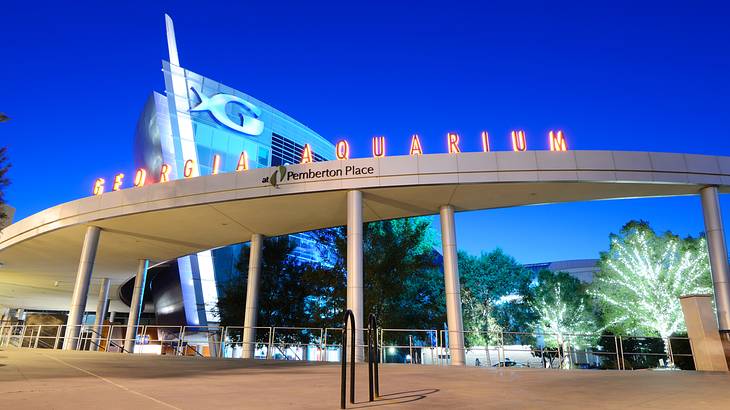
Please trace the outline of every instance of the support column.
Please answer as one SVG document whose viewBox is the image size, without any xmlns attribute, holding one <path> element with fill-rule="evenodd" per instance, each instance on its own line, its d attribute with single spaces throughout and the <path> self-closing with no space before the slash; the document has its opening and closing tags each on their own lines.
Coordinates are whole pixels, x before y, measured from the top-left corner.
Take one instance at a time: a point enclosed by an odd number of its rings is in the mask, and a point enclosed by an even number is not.
<svg viewBox="0 0 730 410">
<path fill-rule="evenodd" d="M 717 312 L 718 325 L 721 333 L 730 333 L 730 270 L 728 266 L 728 257 L 719 203 L 718 191 L 716 186 L 708 186 L 700 190 L 707 242 L 713 282 L 714 295 Z"/>
<path fill-rule="evenodd" d="M 109 322 L 113 325 L 114 325 L 115 317 L 116 317 L 116 313 L 115 311 L 111 311 L 109 314 Z"/>
<path fill-rule="evenodd" d="M 146 280 L 146 276 L 149 264 L 148 260 L 144 259 L 139 261 L 137 273 L 135 279 L 134 287 L 127 326 L 124 344 L 124 349 L 126 353 L 133 353 L 134 346 L 137 333 L 137 327 L 142 310 L 145 284 Z"/>
<path fill-rule="evenodd" d="M 462 308 L 460 292 L 460 285 L 454 215 L 454 208 L 450 205 L 445 205 L 440 207 L 440 215 L 444 269 L 445 291 L 446 301 L 449 349 L 451 358 L 451 364 L 461 366 L 465 365 L 464 338 L 462 315 Z"/>
<path fill-rule="evenodd" d="M 95 226 L 87 227 L 81 253 L 72 300 L 70 311 L 68 316 L 66 329 L 63 346 L 63 350 L 74 350 L 77 343 L 83 316 L 86 306 L 88 292 L 101 229 Z"/>
<path fill-rule="evenodd" d="M 356 348 L 355 361 L 362 362 L 364 358 L 364 337 L 363 328 L 364 324 L 363 299 L 363 227 L 362 204 L 362 192 L 354 190 L 347 193 L 347 303 L 347 308 L 353 312 L 355 323 L 355 338 Z"/>
<path fill-rule="evenodd" d="M 110 287 L 110 280 L 107 278 L 103 278 L 101 285 L 96 309 L 94 327 L 94 342 L 89 348 L 94 351 L 99 351 L 99 344 L 101 340 L 101 335 L 108 307 L 109 299 L 108 299 Z"/>
<path fill-rule="evenodd" d="M 250 242 L 250 252 L 249 257 L 245 313 L 243 335 L 242 357 L 245 359 L 252 359 L 255 355 L 255 341 L 258 311 L 259 311 L 259 294 L 263 244 L 263 236 L 259 234 L 252 234 Z"/>
</svg>

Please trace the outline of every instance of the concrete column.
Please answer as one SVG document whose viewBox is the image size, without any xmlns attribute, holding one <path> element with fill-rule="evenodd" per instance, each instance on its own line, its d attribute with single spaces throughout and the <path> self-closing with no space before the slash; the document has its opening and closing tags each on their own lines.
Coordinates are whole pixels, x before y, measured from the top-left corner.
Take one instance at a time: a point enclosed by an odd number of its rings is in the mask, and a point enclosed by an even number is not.
<svg viewBox="0 0 730 410">
<path fill-rule="evenodd" d="M 728 366 L 723 349 L 723 345 L 719 334 L 712 307 L 712 295 L 688 295 L 680 297 L 680 301 L 682 310 L 689 337 L 692 345 L 692 351 L 695 364 L 696 370 L 701 371 L 728 371 Z"/>
<path fill-rule="evenodd" d="M 440 206 L 440 215 L 443 253 L 445 289 L 447 316 L 449 350 L 451 358 L 451 365 L 465 365 L 464 337 L 462 315 L 462 308 L 460 292 L 460 285 L 454 215 L 454 209 L 451 205 Z"/>
<path fill-rule="evenodd" d="M 109 314 L 109 321 L 113 326 L 115 319 L 116 313 L 115 311 L 111 311 Z"/>
<path fill-rule="evenodd" d="M 728 257 L 719 202 L 717 186 L 708 186 L 700 190 L 707 242 L 713 282 L 714 295 L 717 312 L 718 325 L 721 333 L 730 333 L 730 270 L 728 266 Z"/>
<path fill-rule="evenodd" d="M 108 299 L 110 287 L 110 280 L 107 278 L 103 278 L 101 285 L 96 309 L 94 327 L 94 343 L 90 346 L 91 350 L 98 351 L 99 349 L 99 344 L 101 340 L 101 335 L 106 314 L 108 307 L 109 299 Z"/>
<path fill-rule="evenodd" d="M 145 284 L 149 261 L 145 259 L 139 261 L 137 273 L 135 279 L 134 287 L 127 326 L 124 344 L 124 350 L 128 353 L 133 353 L 134 346 L 137 333 L 137 327 L 142 310 Z"/>
<path fill-rule="evenodd" d="M 362 204 L 362 192 L 357 190 L 347 192 L 347 309 L 352 310 L 355 320 L 355 331 L 356 351 L 355 358 L 357 362 L 362 362 L 364 358 L 364 335 L 363 328 L 364 324 L 363 299 L 363 227 Z M 348 343 L 351 337 L 348 336 Z"/>
<path fill-rule="evenodd" d="M 248 271 L 243 337 L 242 356 L 245 360 L 254 358 L 255 348 L 255 339 L 258 313 L 259 309 L 259 294 L 263 244 L 263 236 L 259 234 L 253 234 L 251 238 Z"/>
<path fill-rule="evenodd" d="M 97 249 L 101 230 L 95 226 L 87 227 L 83 244 L 76 278 L 70 311 L 68 316 L 63 348 L 65 350 L 73 350 L 77 344 L 80 328 L 85 310 L 90 281 Z"/>
</svg>

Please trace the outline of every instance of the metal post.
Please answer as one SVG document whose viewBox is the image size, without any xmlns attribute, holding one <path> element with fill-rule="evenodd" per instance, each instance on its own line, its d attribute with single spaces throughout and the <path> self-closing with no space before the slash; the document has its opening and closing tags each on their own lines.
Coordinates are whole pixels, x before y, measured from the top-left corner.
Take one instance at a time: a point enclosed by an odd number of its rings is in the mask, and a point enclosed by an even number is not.
<svg viewBox="0 0 730 410">
<path fill-rule="evenodd" d="M 146 281 L 146 276 L 149 264 L 149 260 L 143 259 L 139 261 L 137 273 L 135 279 L 134 288 L 132 298 L 124 343 L 124 350 L 128 353 L 133 353 L 139 319 L 143 309 L 144 290 Z"/>
<path fill-rule="evenodd" d="M 86 306 L 88 290 L 99 240 L 101 229 L 95 226 L 87 227 L 81 253 L 72 300 L 71 307 L 68 317 L 66 330 L 63 347 L 66 350 L 72 350 L 78 337 L 81 323 Z"/>
<path fill-rule="evenodd" d="M 619 344 L 621 351 L 621 369 L 624 370 L 625 370 L 625 363 L 624 350 L 623 345 L 622 336 L 619 336 Z"/>
<path fill-rule="evenodd" d="M 454 215 L 454 208 L 450 205 L 445 205 L 440 207 L 440 215 L 443 253 L 446 302 L 448 330 L 449 349 L 452 365 L 457 365 L 461 366 L 465 365 L 464 339 L 463 329 L 462 308 L 460 290 L 456 237 Z"/>
<path fill-rule="evenodd" d="M 412 339 L 412 335 L 409 335 L 409 355 L 411 358 L 411 365 L 414 364 L 413 355 L 413 346 L 412 348 L 413 343 Z"/>
<path fill-rule="evenodd" d="M 730 270 L 728 266 L 728 257 L 719 202 L 718 190 L 716 186 L 707 186 L 700 190 L 708 249 L 712 275 L 715 300 L 719 329 L 721 333 L 730 333 Z"/>
<path fill-rule="evenodd" d="M 364 321 L 363 306 L 363 226 L 362 203 L 362 191 L 353 190 L 347 192 L 347 306 L 347 310 L 351 310 L 353 314 L 355 323 L 350 331 L 355 332 L 355 362 L 362 362 L 364 359 L 364 352 L 363 343 L 364 339 L 363 328 Z"/>
<path fill-rule="evenodd" d="M 98 351 L 99 349 L 99 344 L 101 340 L 101 335 L 108 306 L 109 300 L 110 280 L 107 278 L 103 278 L 100 289 L 98 303 L 97 301 L 96 315 L 94 323 L 93 342 L 90 347 L 91 350 Z"/>
<path fill-rule="evenodd" d="M 263 240 L 263 236 L 259 234 L 252 234 L 250 242 L 250 248 L 248 270 L 248 279 L 246 293 L 246 300 L 244 324 L 243 335 L 243 345 L 242 358 L 247 359 L 254 358 L 255 352 L 255 338 L 258 312 L 258 308 L 260 281 Z"/>
<path fill-rule="evenodd" d="M 272 350 L 273 350 L 273 346 L 274 334 L 276 328 L 275 327 L 271 327 L 270 329 L 269 327 L 269 338 L 266 356 L 266 359 L 269 359 L 273 357 Z"/>
<path fill-rule="evenodd" d="M 54 342 L 54 346 L 53 348 L 54 350 L 58 349 L 59 342 L 60 340 L 60 336 L 62 328 L 62 325 L 57 325 L 57 330 Z"/>
<path fill-rule="evenodd" d="M 39 325 L 38 328 L 38 332 L 36 335 L 35 341 L 33 347 L 36 348 L 38 347 L 39 340 L 42 332 L 42 329 L 43 325 Z"/>
</svg>

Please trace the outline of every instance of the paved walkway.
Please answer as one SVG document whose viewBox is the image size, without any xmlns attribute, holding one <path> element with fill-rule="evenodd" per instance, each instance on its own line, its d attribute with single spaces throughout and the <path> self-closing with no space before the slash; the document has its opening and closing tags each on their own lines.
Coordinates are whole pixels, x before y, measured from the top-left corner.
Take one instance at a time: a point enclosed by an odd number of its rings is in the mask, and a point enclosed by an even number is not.
<svg viewBox="0 0 730 410">
<path fill-rule="evenodd" d="M 223 409 L 234 408 L 267 409 L 339 409 L 339 367 L 327 364 L 153 356 L 126 356 L 118 354 L 32 350 L 0 350 L 0 409 Z M 730 409 L 730 374 L 718 373 L 639 371 L 617 371 L 457 368 L 398 365 L 381 366 L 381 393 L 385 396 L 376 403 L 367 403 L 367 367 L 358 366 L 356 407 L 481 409 L 498 408 L 559 408 Z"/>
</svg>

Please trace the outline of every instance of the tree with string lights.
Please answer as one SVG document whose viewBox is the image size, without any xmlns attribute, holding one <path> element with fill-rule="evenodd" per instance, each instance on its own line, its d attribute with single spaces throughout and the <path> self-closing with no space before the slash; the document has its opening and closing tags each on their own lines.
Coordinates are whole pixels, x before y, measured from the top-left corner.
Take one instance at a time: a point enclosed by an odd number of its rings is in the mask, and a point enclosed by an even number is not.
<svg viewBox="0 0 730 410">
<path fill-rule="evenodd" d="M 531 325 L 539 334 L 543 335 L 545 347 L 555 348 L 564 355 L 569 355 L 569 343 L 576 347 L 589 335 L 598 333 L 598 325 L 588 298 L 585 285 L 566 272 L 552 272 L 548 270 L 543 270 L 538 273 L 536 284 L 531 290 L 528 299 L 528 304 L 534 312 L 536 319 Z M 560 363 L 562 368 L 569 368 L 572 360 L 568 357 Z M 542 356 L 545 360 L 547 355 L 543 351 Z"/>
<path fill-rule="evenodd" d="M 669 349 L 669 338 L 676 333 L 686 331 L 679 297 L 689 294 L 706 294 L 712 292 L 710 269 L 705 238 L 681 238 L 669 232 L 659 235 L 644 221 L 631 221 L 624 226 L 619 234 L 611 234 L 610 250 L 601 254 L 600 270 L 594 280 L 590 292 L 601 303 L 606 326 L 617 332 L 638 335 L 654 334 L 662 338 L 667 356 Z"/>
</svg>

